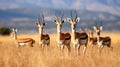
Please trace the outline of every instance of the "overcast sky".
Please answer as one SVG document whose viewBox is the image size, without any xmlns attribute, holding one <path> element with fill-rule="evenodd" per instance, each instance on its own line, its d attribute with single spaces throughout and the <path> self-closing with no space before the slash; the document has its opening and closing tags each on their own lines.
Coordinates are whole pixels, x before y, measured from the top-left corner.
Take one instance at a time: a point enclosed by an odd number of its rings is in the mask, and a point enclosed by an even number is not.
<svg viewBox="0 0 120 67">
<path fill-rule="evenodd" d="M 110 6 L 108 7 L 115 6 L 116 6 L 116 4 L 120 5 L 120 1 L 118 0 L 0 0 L 0 9 L 9 9 L 13 8 L 11 9 L 16 8 L 37 8 L 41 7 L 46 8 L 56 8 L 61 9 L 65 8 L 76 9 L 81 9 L 91 7 L 89 8 L 94 8 L 98 6 L 101 7 L 102 6 L 106 7 Z M 108 5 L 105 5 L 106 4 Z"/>
</svg>

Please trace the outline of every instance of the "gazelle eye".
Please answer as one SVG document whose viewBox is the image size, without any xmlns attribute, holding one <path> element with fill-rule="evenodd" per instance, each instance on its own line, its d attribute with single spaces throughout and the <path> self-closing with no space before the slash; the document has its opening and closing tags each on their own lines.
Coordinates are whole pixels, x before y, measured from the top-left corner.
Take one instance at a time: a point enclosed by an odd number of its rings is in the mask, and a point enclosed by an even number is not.
<svg viewBox="0 0 120 67">
<path fill-rule="evenodd" d="M 42 24 L 45 25 L 45 23 Z"/>
<path fill-rule="evenodd" d="M 71 19 L 69 18 L 66 19 L 68 20 L 66 21 L 71 22 Z"/>
<path fill-rule="evenodd" d="M 64 23 L 64 20 L 62 20 L 62 23 Z"/>
<path fill-rule="evenodd" d="M 34 23 L 37 25 L 38 25 L 38 23 Z"/>
</svg>

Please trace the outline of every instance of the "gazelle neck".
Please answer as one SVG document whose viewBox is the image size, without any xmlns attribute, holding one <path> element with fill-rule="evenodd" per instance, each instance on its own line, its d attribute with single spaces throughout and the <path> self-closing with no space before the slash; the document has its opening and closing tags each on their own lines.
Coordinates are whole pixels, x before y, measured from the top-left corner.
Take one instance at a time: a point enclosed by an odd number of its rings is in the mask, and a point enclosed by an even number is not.
<svg viewBox="0 0 120 67">
<path fill-rule="evenodd" d="M 60 40 L 61 34 L 61 29 L 57 29 L 57 35 L 59 40 Z"/>
<path fill-rule="evenodd" d="M 39 29 L 39 34 L 40 40 L 42 40 L 43 30 L 44 29 Z"/>
<path fill-rule="evenodd" d="M 97 35 L 97 41 L 100 42 L 100 33 L 99 35 L 97 34 L 95 34 Z"/>
<path fill-rule="evenodd" d="M 73 29 L 72 27 L 72 40 L 73 42 L 76 38 L 75 39 L 76 35 L 76 29 Z"/>
<path fill-rule="evenodd" d="M 15 32 L 13 32 L 13 35 L 14 39 L 17 39 L 17 33 Z"/>
<path fill-rule="evenodd" d="M 89 31 L 88 35 L 89 35 L 90 38 L 93 38 L 94 37 L 93 32 L 94 31 Z"/>
</svg>

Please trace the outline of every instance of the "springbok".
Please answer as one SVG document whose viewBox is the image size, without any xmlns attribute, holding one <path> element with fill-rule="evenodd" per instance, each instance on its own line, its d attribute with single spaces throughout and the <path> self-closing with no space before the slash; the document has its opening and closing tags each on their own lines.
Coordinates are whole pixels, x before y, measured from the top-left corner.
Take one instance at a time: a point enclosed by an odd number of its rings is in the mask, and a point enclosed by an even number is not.
<svg viewBox="0 0 120 67">
<path fill-rule="evenodd" d="M 68 49 L 68 54 L 71 50 L 70 45 L 71 40 L 71 36 L 70 33 L 66 33 L 68 32 L 64 33 L 61 31 L 63 23 L 64 23 L 63 16 L 65 14 L 62 14 L 61 18 L 60 16 L 60 21 L 56 15 L 56 14 L 55 12 L 55 17 L 54 22 L 56 23 L 57 27 L 57 41 L 58 47 L 62 50 L 63 50 L 65 45 Z"/>
<path fill-rule="evenodd" d="M 36 22 L 35 23 L 39 30 L 39 44 L 42 48 L 43 47 L 46 45 L 47 45 L 47 48 L 50 44 L 50 36 L 48 34 L 44 34 L 43 31 L 43 29 L 46 23 L 45 23 L 44 19 L 44 15 L 42 13 L 42 21 L 40 21 L 40 17 L 38 17 L 38 21 Z"/>
<path fill-rule="evenodd" d="M 22 46 L 29 45 L 32 47 L 33 47 L 33 45 L 35 42 L 35 40 L 31 38 L 18 38 L 17 35 L 17 29 L 14 29 L 13 27 L 12 31 L 12 35 L 13 35 L 15 40 L 16 40 L 17 45 L 18 43 L 18 47 Z"/>
<path fill-rule="evenodd" d="M 101 51 L 101 50 L 105 45 L 111 49 L 111 51 L 113 47 L 111 45 L 111 38 L 109 36 L 103 37 L 99 36 L 102 34 L 100 34 L 103 28 L 102 23 L 101 21 L 101 25 L 99 27 L 95 26 L 93 27 L 96 33 L 97 41 L 97 43 L 100 48 L 100 53 Z"/>
<path fill-rule="evenodd" d="M 71 33 L 72 37 L 72 40 L 73 46 L 76 52 L 77 49 L 77 54 L 79 54 L 79 50 L 81 45 L 85 45 L 84 46 L 83 54 L 85 55 L 87 44 L 88 36 L 86 32 L 85 31 L 77 32 L 76 31 L 76 25 L 80 20 L 81 19 L 77 16 L 77 12 L 76 11 L 76 16 L 74 20 L 72 17 L 72 12 L 71 10 L 71 14 L 70 18 L 67 18 L 68 22 L 70 22 L 72 31 L 72 35 Z"/>
</svg>

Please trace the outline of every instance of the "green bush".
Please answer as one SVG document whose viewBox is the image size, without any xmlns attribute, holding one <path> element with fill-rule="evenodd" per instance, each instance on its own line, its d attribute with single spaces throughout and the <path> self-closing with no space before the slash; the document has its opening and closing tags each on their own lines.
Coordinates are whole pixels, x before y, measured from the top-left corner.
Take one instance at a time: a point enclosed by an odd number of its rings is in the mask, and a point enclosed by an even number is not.
<svg viewBox="0 0 120 67">
<path fill-rule="evenodd" d="M 11 31 L 9 28 L 5 27 L 0 27 L 0 35 L 10 35 Z"/>
</svg>

